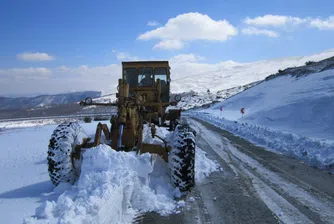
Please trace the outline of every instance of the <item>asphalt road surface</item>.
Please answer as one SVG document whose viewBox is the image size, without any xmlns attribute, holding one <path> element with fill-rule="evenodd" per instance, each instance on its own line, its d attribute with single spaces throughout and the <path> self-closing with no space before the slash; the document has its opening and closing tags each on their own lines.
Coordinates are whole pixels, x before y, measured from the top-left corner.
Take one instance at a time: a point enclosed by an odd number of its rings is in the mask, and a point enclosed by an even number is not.
<svg viewBox="0 0 334 224">
<path fill-rule="evenodd" d="M 188 121 L 197 132 L 196 145 L 206 152 L 208 157 L 218 162 L 223 170 L 211 174 L 204 182 L 198 184 L 184 199 L 187 203 L 180 213 L 164 217 L 154 213 L 146 214 L 138 217 L 135 223 L 157 223 L 166 224 L 189 223 L 305 223 L 334 223 L 334 176 L 328 173 L 309 166 L 299 161 L 280 154 L 273 153 L 256 146 L 245 140 L 213 126 L 196 118 L 188 118 Z M 192 196 L 196 200 L 189 200 Z"/>
</svg>

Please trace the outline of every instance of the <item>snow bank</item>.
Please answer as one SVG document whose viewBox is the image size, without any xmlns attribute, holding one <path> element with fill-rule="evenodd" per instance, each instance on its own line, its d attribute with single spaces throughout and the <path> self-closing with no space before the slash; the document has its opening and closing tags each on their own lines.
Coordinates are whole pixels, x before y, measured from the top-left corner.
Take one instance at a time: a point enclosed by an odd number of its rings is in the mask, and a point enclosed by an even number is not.
<svg viewBox="0 0 334 224">
<path fill-rule="evenodd" d="M 168 165 L 161 157 L 147 153 L 138 156 L 135 152 L 117 152 L 106 145 L 101 145 L 86 151 L 83 155 L 83 159 L 81 172 L 79 180 L 73 185 L 60 184 L 50 195 L 54 195 L 55 200 L 48 200 L 43 202 L 36 210 L 34 217 L 25 218 L 25 223 L 131 223 L 136 214 L 153 211 L 163 215 L 167 215 L 173 213 L 177 213 L 180 208 L 184 206 L 184 201 L 178 199 L 181 195 L 177 188 L 174 188 L 171 183 Z M 196 179 L 199 183 L 207 176 L 218 169 L 218 165 L 206 157 L 204 152 L 197 147 L 195 170 Z M 150 134 L 148 126 L 145 126 L 144 131 L 145 141 L 157 144 L 162 140 L 148 138 Z M 162 128 L 157 128 L 157 132 L 161 137 L 165 137 L 170 133 Z"/>
<path fill-rule="evenodd" d="M 262 127 L 252 124 L 244 123 L 240 123 L 236 121 L 232 121 L 205 113 L 199 112 L 193 112 L 188 114 L 190 116 L 197 117 L 222 129 L 229 131 L 234 134 L 247 139 L 253 143 L 265 147 L 274 152 L 282 153 L 291 157 L 299 159 L 306 162 L 311 165 L 324 169 L 328 169 L 334 172 L 334 143 L 330 143 L 323 141 L 313 139 L 306 137 L 280 131 L 270 129 L 266 127 Z"/>
</svg>

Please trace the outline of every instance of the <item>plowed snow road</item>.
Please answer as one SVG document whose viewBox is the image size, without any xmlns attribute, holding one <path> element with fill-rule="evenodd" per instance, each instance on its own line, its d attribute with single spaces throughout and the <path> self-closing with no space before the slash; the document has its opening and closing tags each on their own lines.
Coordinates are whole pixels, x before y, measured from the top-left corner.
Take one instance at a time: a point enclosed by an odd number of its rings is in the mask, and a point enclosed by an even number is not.
<svg viewBox="0 0 334 224">
<path fill-rule="evenodd" d="M 186 204 L 181 213 L 172 216 L 164 217 L 154 214 L 146 214 L 136 222 L 139 223 L 259 223 L 334 223 L 334 176 L 330 174 L 308 166 L 294 159 L 267 151 L 229 133 L 195 118 L 187 119 L 197 132 L 197 145 L 208 153 L 208 157 L 217 161 L 224 170 L 214 173 L 202 183 L 198 184 L 186 198 Z M 192 196 L 196 200 L 189 200 Z"/>
</svg>

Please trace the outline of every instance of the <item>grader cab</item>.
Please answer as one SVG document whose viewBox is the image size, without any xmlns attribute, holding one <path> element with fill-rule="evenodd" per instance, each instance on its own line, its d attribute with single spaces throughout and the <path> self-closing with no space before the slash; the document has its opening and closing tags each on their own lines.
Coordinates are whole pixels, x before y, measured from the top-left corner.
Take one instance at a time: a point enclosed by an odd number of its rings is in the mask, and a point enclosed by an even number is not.
<svg viewBox="0 0 334 224">
<path fill-rule="evenodd" d="M 122 78 L 118 80 L 116 99 L 115 103 L 102 103 L 94 102 L 91 98 L 87 98 L 79 104 L 83 106 L 90 106 L 92 105 L 117 107 L 117 114 L 111 117 L 110 129 L 107 124 L 98 123 L 94 139 L 89 139 L 78 122 L 72 122 L 60 124 L 54 131 L 51 137 L 49 146 L 48 155 L 49 175 L 52 182 L 57 185 L 61 182 L 67 182 L 74 183 L 80 175 L 80 170 L 82 159 L 82 155 L 87 149 L 95 147 L 101 144 L 106 144 L 110 146 L 112 150 L 121 151 L 135 151 L 139 154 L 145 153 L 158 154 L 167 162 L 173 161 L 170 167 L 172 183 L 182 191 L 188 190 L 195 185 L 194 171 L 195 161 L 195 139 L 196 133 L 188 124 L 180 122 L 181 109 L 168 109 L 169 106 L 176 106 L 182 97 L 177 95 L 172 101 L 170 98 L 170 69 L 168 61 L 139 61 L 134 62 L 122 62 Z M 145 124 L 151 131 L 151 137 L 160 139 L 163 144 L 149 144 L 143 142 L 143 131 Z M 156 134 L 156 126 L 168 129 L 173 136 L 167 140 Z M 102 143 L 102 133 L 104 136 Z"/>
<path fill-rule="evenodd" d="M 170 94 L 170 84 L 171 80 L 170 75 L 170 69 L 168 61 L 148 61 L 140 62 L 122 62 L 123 80 L 124 82 L 129 84 L 129 97 L 135 98 L 139 102 L 144 102 L 145 109 L 142 113 L 144 121 L 157 124 L 160 126 L 164 124 L 168 120 L 171 129 L 174 129 L 176 123 L 180 118 L 181 109 L 171 109 L 166 113 L 166 108 L 171 105 L 174 106 L 180 101 L 181 97 L 177 94 L 174 99 L 171 103 Z"/>
</svg>

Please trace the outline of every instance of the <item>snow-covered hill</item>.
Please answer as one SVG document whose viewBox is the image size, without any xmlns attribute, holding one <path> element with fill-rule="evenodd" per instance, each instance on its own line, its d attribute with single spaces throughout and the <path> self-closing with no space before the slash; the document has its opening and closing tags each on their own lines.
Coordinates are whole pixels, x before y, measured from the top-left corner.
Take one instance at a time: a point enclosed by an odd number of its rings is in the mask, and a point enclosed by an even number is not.
<svg viewBox="0 0 334 224">
<path fill-rule="evenodd" d="M 212 70 L 210 70 L 194 75 L 188 76 L 184 74 L 178 74 L 179 65 L 171 62 L 172 74 L 172 80 L 171 89 L 173 93 L 187 92 L 192 90 L 198 92 L 205 92 L 208 88 L 211 91 L 217 91 L 235 87 L 244 85 L 265 79 L 268 76 L 275 73 L 279 70 L 282 70 L 291 67 L 300 66 L 304 65 L 308 61 L 319 61 L 334 56 L 334 48 L 320 53 L 309 56 L 294 57 L 290 57 L 266 60 L 248 63 L 226 63 L 222 62 L 215 65 Z M 183 66 L 191 68 L 192 63 L 187 63 Z"/>
<path fill-rule="evenodd" d="M 180 95 L 182 96 L 181 100 L 176 107 L 178 108 L 182 108 L 184 110 L 188 110 L 193 108 L 204 107 L 208 107 L 213 104 L 219 102 L 221 102 L 236 94 L 237 94 L 259 83 L 257 82 L 249 84 L 243 86 L 239 86 L 219 91 L 213 92 L 195 92 L 193 91 L 185 93 L 181 93 Z"/>
<path fill-rule="evenodd" d="M 330 140 L 334 140 L 334 118 L 333 114 L 334 108 L 334 70 L 329 70 L 318 73 L 315 73 L 301 77 L 291 76 L 293 75 L 280 76 L 268 81 L 264 82 L 237 95 L 219 104 L 214 105 L 210 110 L 217 111 L 222 105 L 223 109 L 222 116 L 228 119 L 239 120 L 247 122 L 277 129 L 310 137 L 322 138 Z M 245 108 L 245 114 L 243 118 L 240 112 L 240 108 Z"/>
</svg>

